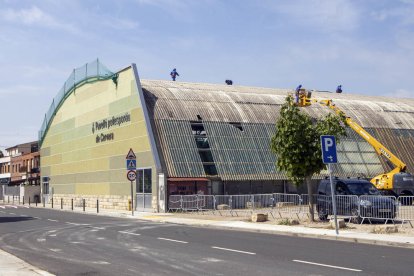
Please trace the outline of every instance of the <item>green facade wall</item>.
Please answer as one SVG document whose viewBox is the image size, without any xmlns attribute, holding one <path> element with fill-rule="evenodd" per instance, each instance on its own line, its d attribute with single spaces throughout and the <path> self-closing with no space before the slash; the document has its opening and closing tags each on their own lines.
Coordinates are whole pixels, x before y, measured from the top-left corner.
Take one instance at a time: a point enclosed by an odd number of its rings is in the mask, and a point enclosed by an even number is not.
<svg viewBox="0 0 414 276">
<path fill-rule="evenodd" d="M 149 167 L 153 169 L 153 191 L 156 192 L 156 182 L 154 161 L 152 155 L 142 108 L 133 72 L 131 67 L 119 72 L 117 87 L 111 79 L 88 83 L 76 88 L 66 99 L 56 113 L 43 141 L 41 148 L 41 166 L 42 176 L 50 177 L 49 184 L 55 194 L 67 195 L 108 196 L 130 196 L 130 183 L 126 177 L 126 161 L 125 157 L 131 147 L 137 153 L 137 167 Z"/>
</svg>

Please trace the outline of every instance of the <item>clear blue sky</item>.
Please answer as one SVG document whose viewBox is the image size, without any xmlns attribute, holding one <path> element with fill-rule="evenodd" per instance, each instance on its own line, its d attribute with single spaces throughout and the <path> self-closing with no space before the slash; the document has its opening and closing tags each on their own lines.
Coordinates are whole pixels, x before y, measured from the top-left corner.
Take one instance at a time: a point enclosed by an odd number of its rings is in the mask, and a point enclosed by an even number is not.
<svg viewBox="0 0 414 276">
<path fill-rule="evenodd" d="M 73 69 L 98 58 L 110 69 L 114 71 L 124 68 L 134 61 L 137 65 L 142 79 L 169 79 L 169 71 L 176 66 L 180 74 L 179 81 L 216 83 L 223 83 L 229 77 L 237 85 L 283 88 L 295 88 L 300 82 L 305 88 L 332 91 L 339 84 L 343 85 L 344 93 L 406 97 L 413 98 L 414 76 L 414 0 L 408 0 L 290 0 L 283 1 L 219 0 L 155 0 L 93 1 L 81 0 L 57 1 L 53 0 L 31 1 L 0 0 L 0 146 L 10 146 L 37 139 L 37 132 L 51 101 Z"/>
</svg>

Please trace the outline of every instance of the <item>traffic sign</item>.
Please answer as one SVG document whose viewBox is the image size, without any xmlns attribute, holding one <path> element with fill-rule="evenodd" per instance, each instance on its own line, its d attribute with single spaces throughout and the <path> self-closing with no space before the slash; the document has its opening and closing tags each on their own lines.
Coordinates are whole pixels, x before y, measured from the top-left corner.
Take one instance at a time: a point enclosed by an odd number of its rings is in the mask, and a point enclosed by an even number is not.
<svg viewBox="0 0 414 276">
<path fill-rule="evenodd" d="M 336 147 L 335 136 L 331 135 L 322 135 L 321 137 L 321 141 L 322 155 L 323 163 L 326 164 L 337 163 L 337 152 Z"/>
<path fill-rule="evenodd" d="M 131 182 L 136 180 L 136 172 L 135 170 L 131 170 L 127 172 L 127 177 L 130 182 L 131 180 Z"/>
<path fill-rule="evenodd" d="M 127 170 L 135 170 L 136 168 L 136 160 L 132 159 L 128 160 L 126 160 L 126 166 Z"/>
<path fill-rule="evenodd" d="M 137 159 L 136 158 L 136 156 L 133 150 L 132 149 L 131 147 L 126 157 L 126 159 L 131 160 Z"/>
</svg>

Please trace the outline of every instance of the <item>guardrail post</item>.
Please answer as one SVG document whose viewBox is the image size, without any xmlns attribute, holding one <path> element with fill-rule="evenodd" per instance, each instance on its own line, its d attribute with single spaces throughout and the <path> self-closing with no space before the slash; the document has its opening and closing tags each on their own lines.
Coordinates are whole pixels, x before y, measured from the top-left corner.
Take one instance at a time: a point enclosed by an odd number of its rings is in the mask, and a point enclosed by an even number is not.
<svg viewBox="0 0 414 276">
<path fill-rule="evenodd" d="M 43 207 L 45 207 L 45 197 L 43 197 Z"/>
<path fill-rule="evenodd" d="M 24 200 L 24 196 L 22 198 L 23 202 L 23 206 L 25 204 Z M 20 203 L 20 195 L 19 197 L 19 205 Z"/>
<path fill-rule="evenodd" d="M 97 213 L 99 213 L 99 199 L 97 199 Z"/>
<path fill-rule="evenodd" d="M 61 198 L 61 209 L 63 209 L 63 198 Z"/>
<path fill-rule="evenodd" d="M 85 199 L 83 199 L 83 210 L 85 213 Z"/>
<path fill-rule="evenodd" d="M 29 195 L 29 203 L 28 201 L 30 207 L 31 204 L 31 200 Z"/>
<path fill-rule="evenodd" d="M 73 212 L 73 197 L 71 200 L 71 209 Z"/>
<path fill-rule="evenodd" d="M 52 196 L 51 201 L 52 210 L 54 207 L 54 201 Z"/>
<path fill-rule="evenodd" d="M 36 199 L 35 201 L 35 205 L 37 208 L 38 200 L 39 199 Z"/>
<path fill-rule="evenodd" d="M 216 210 L 216 198 L 213 194 L 213 210 Z"/>
</svg>

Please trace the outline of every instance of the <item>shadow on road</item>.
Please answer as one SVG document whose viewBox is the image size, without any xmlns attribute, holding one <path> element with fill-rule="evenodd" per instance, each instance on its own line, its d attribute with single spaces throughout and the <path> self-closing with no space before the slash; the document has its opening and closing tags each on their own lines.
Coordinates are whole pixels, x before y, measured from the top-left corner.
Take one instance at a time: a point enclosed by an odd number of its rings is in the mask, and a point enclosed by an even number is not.
<svg viewBox="0 0 414 276">
<path fill-rule="evenodd" d="M 18 222 L 32 220 L 35 218 L 29 217 L 0 217 L 0 223 Z"/>
</svg>

